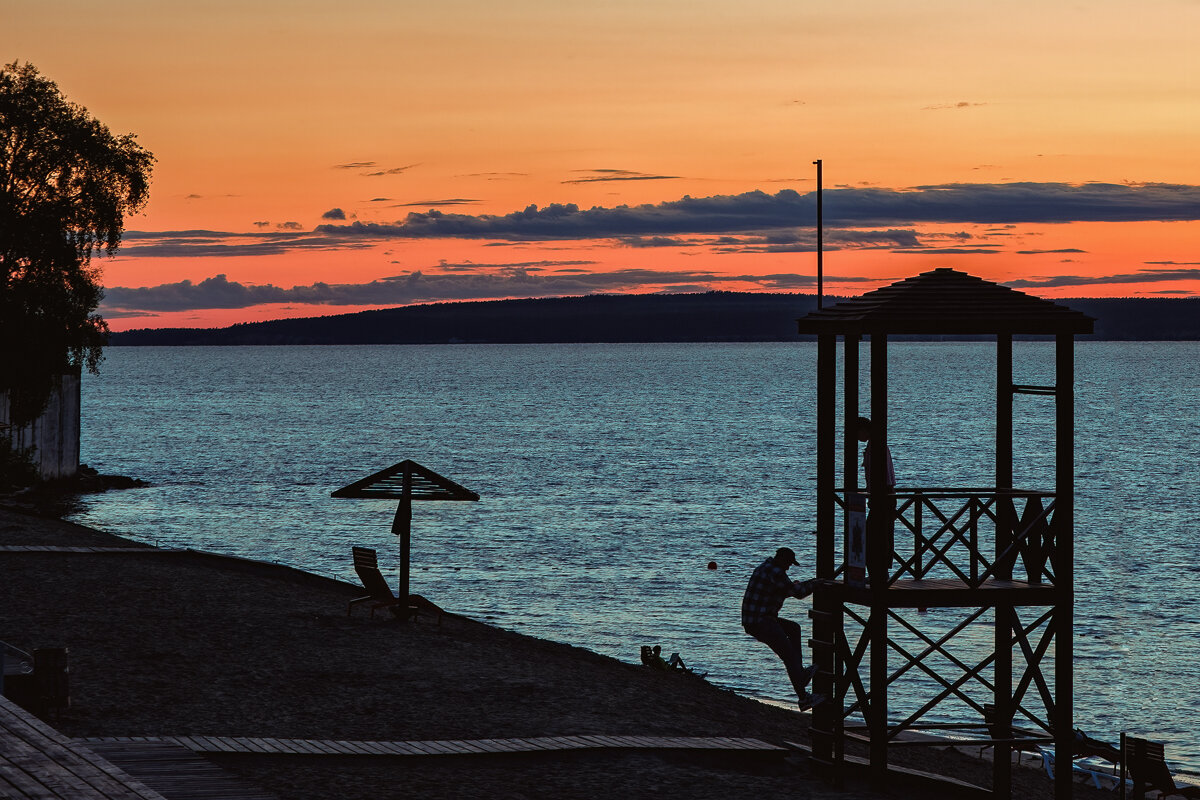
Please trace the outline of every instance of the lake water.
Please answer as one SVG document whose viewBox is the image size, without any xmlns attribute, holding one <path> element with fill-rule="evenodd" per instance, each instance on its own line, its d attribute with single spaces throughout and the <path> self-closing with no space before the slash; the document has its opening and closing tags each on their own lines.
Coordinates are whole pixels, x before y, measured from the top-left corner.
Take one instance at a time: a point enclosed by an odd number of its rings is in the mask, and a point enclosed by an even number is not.
<svg viewBox="0 0 1200 800">
<path fill-rule="evenodd" d="M 111 348 L 99 377 L 85 376 L 82 460 L 101 471 L 147 479 L 152 487 L 87 497 L 73 520 L 141 540 L 272 560 L 352 581 L 351 545 L 374 546 L 394 586 L 396 554 L 391 501 L 331 499 L 329 492 L 408 457 L 480 493 L 480 503 L 414 503 L 412 589 L 457 613 L 635 662 L 641 644 L 660 643 L 722 686 L 761 698 L 788 701 L 793 696 L 777 658 L 740 630 L 739 603 L 749 572 L 778 546 L 789 545 L 806 565 L 814 556 L 814 344 L 671 344 L 667 345 L 403 346 L 216 348 Z M 1099 738 L 1115 739 L 1121 730 L 1165 741 L 1175 765 L 1200 771 L 1200 662 L 1196 657 L 1200 617 L 1200 343 L 1083 343 L 1077 345 L 1076 724 Z M 980 343 L 892 344 L 890 438 L 901 486 L 982 486 L 991 483 L 993 346 Z M 1052 491 L 1053 398 L 1016 397 L 1016 485 Z M 1052 344 L 1017 343 L 1015 379 L 1020 384 L 1053 384 Z M 789 601 L 783 612 L 808 628 L 807 601 Z"/>
</svg>

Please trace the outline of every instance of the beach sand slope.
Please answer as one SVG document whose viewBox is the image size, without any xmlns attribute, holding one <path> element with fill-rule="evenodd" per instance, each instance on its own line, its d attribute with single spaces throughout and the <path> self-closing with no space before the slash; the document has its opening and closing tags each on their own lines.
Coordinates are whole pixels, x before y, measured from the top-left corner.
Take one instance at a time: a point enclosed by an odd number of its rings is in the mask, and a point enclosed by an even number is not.
<svg viewBox="0 0 1200 800">
<path fill-rule="evenodd" d="M 144 551 L 107 553 L 4 552 L 0 561 L 0 639 L 23 649 L 69 647 L 71 708 L 47 721 L 73 737 L 193 735 L 347 740 L 430 740 L 595 735 L 751 737 L 778 744 L 787 741 L 807 743 L 808 715 L 754 701 L 687 675 L 658 673 L 582 649 L 506 631 L 448 613 L 405 625 L 383 611 L 372 617 L 362 608 L 347 616 L 347 604 L 362 588 L 281 566 L 186 551 Z M 780 795 L 797 798 L 931 796 L 924 790 L 897 785 L 875 795 L 861 788 L 839 793 L 813 777 L 802 756 L 663 751 L 589 751 L 522 755 L 401 758 L 293 756 L 213 756 L 213 761 L 287 800 L 377 800 L 381 798 L 559 798 L 625 795 L 724 800 Z M 0 545 L 131 546 L 129 540 L 61 521 L 0 509 Z M 978 784 L 990 784 L 990 764 L 949 749 L 911 748 L 901 755 L 906 763 Z M 1016 797 L 1051 797 L 1051 786 L 1039 770 L 1018 770 Z M 640 643 L 630 642 L 631 663 Z M 1081 786 L 1077 798 L 1094 794 Z"/>
</svg>

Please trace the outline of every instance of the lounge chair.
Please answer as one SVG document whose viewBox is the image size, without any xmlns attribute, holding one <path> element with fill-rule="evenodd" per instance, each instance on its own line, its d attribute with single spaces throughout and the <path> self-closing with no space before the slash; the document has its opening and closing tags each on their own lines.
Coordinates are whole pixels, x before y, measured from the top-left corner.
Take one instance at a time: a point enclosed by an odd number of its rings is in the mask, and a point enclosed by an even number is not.
<svg viewBox="0 0 1200 800">
<path fill-rule="evenodd" d="M 1092 786 L 1098 789 L 1113 791 L 1121 785 L 1121 778 L 1115 763 L 1110 766 L 1094 765 L 1090 763 L 1079 763 L 1074 759 L 1081 758 L 1088 758 L 1087 754 L 1076 754 L 1072 761 L 1072 772 L 1075 779 L 1090 782 Z M 1046 775 L 1053 781 L 1055 772 L 1055 753 L 1053 749 L 1043 747 L 1039 749 Z"/>
<path fill-rule="evenodd" d="M 1150 791 L 1159 790 L 1162 798 L 1177 796 L 1188 798 L 1200 798 L 1200 786 L 1187 784 L 1177 785 L 1165 761 L 1165 749 L 1162 743 L 1129 736 L 1122 733 L 1121 740 L 1124 759 L 1122 778 L 1127 775 L 1132 785 L 1132 790 L 1128 797 L 1140 800 Z M 1122 790 L 1122 798 L 1126 796 Z"/>
<path fill-rule="evenodd" d="M 353 547 L 354 568 L 364 587 L 371 594 L 349 601 L 347 616 L 351 614 L 355 605 L 368 601 L 372 618 L 377 609 L 388 608 L 398 617 L 415 619 L 419 609 L 394 595 L 378 567 L 376 549 Z"/>
</svg>

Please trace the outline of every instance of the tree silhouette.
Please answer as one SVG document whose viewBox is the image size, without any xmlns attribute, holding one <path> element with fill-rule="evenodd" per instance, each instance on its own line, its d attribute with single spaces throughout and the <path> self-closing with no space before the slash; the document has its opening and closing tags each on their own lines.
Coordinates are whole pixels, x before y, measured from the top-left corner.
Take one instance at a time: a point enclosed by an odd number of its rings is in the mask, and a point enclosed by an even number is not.
<svg viewBox="0 0 1200 800">
<path fill-rule="evenodd" d="M 66 100 L 55 83 L 43 77 L 33 65 L 14 62 L 0 68 L 0 391 L 8 391 L 12 421 L 19 425 L 36 417 L 45 405 L 54 375 L 83 366 L 96 373 L 109 326 L 95 311 L 103 295 L 99 267 L 92 265 L 93 253 L 113 254 L 120 244 L 125 216 L 139 210 L 147 200 L 154 156 L 137 144 L 133 135 L 116 136 L 78 104 Z"/>
</svg>

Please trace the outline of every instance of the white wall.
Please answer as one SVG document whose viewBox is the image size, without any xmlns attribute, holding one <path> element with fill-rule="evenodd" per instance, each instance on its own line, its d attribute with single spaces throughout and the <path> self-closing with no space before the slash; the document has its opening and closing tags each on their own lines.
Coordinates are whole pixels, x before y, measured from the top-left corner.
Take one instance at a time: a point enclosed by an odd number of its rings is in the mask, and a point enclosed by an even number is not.
<svg viewBox="0 0 1200 800">
<path fill-rule="evenodd" d="M 46 409 L 40 417 L 27 425 L 15 428 L 9 426 L 9 406 L 7 394 L 0 391 L 0 436 L 8 434 L 15 449 L 34 447 L 33 461 L 43 479 L 50 479 L 74 476 L 78 470 L 80 451 L 80 374 L 65 374 L 56 377 Z"/>
</svg>

